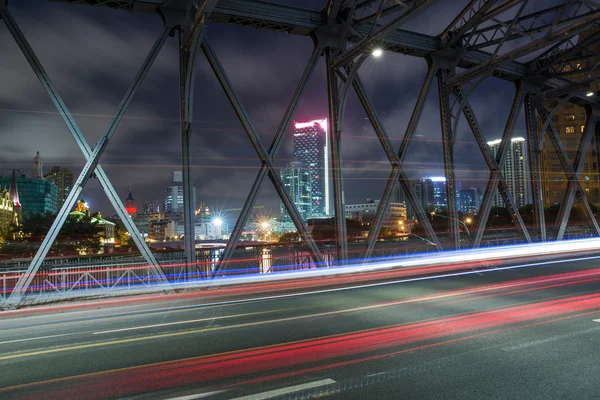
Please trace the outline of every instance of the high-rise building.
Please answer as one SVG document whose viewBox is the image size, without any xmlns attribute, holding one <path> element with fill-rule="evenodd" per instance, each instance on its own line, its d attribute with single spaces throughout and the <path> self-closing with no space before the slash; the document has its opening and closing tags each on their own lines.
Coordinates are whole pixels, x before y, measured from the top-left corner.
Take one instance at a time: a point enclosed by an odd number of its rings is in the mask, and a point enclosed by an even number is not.
<svg viewBox="0 0 600 400">
<path fill-rule="evenodd" d="M 33 159 L 33 161 L 32 178 L 37 179 L 43 179 L 42 161 L 41 160 L 40 156 L 39 151 L 38 151 Z"/>
<path fill-rule="evenodd" d="M 312 204 L 311 216 L 318 217 L 329 215 L 329 181 L 327 119 L 323 119 L 306 122 L 296 122 L 294 132 L 294 155 L 298 161 L 303 163 L 310 173 L 311 200 Z"/>
<path fill-rule="evenodd" d="M 58 187 L 52 182 L 42 179 L 28 178 L 24 175 L 14 177 L 15 189 L 18 185 L 18 200 L 21 206 L 23 218 L 33 214 L 38 214 L 45 213 L 56 214 L 59 208 L 58 203 Z M 0 186 L 9 186 L 12 179 L 8 177 L 0 177 Z M 15 175 L 15 170 L 12 174 Z"/>
<path fill-rule="evenodd" d="M 472 187 L 469 189 L 462 189 L 460 192 L 460 197 L 461 201 L 460 204 L 460 211 L 464 214 L 474 214 L 478 212 L 481 204 L 481 200 L 482 196 L 481 190 L 477 188 Z"/>
<path fill-rule="evenodd" d="M 182 171 L 173 171 L 173 179 L 172 186 L 169 186 L 166 190 L 163 210 L 165 214 L 182 214 L 184 210 L 183 207 L 183 202 L 184 198 L 183 193 L 183 186 Z M 195 209 L 196 199 L 196 189 L 197 188 L 193 187 L 193 200 L 192 209 L 196 210 Z"/>
<path fill-rule="evenodd" d="M 442 207 L 447 207 L 448 203 L 447 189 L 446 184 L 446 177 L 437 177 L 435 176 L 433 177 L 424 178 L 432 182 L 433 190 L 433 206 L 437 208 Z"/>
<path fill-rule="evenodd" d="M 414 191 L 418 201 L 423 207 L 424 209 L 436 207 L 434 197 L 434 182 L 428 178 L 422 178 L 424 179 L 410 181 L 409 183 Z M 398 184 L 395 200 L 396 202 L 406 204 L 407 214 L 409 219 L 416 219 L 416 213 L 405 192 L 402 187 Z"/>
<path fill-rule="evenodd" d="M 506 157 L 502 172 L 506 181 L 509 191 L 517 207 L 522 207 L 529 203 L 529 189 L 527 151 L 527 144 L 525 138 L 520 137 L 511 139 L 510 147 L 507 150 Z M 500 147 L 501 140 L 500 139 L 488 142 L 490 148 L 493 156 L 496 157 Z M 504 202 L 500 194 L 497 189 L 493 198 L 493 206 L 505 207 Z"/>
<path fill-rule="evenodd" d="M 159 201 L 156 200 L 150 203 L 143 204 L 141 211 L 142 214 L 146 214 L 148 215 L 153 214 L 157 214 L 161 213 L 162 207 Z"/>
<path fill-rule="evenodd" d="M 70 192 L 73 187 L 74 181 L 74 175 L 69 169 L 58 166 L 54 166 L 49 172 L 49 173 L 45 175 L 45 179 L 50 181 L 57 185 L 58 189 L 59 207 L 64 203 Z"/>
<path fill-rule="evenodd" d="M 128 195 L 128 196 L 125 201 L 125 205 L 126 211 L 129 215 L 129 216 L 133 217 L 135 216 L 137 211 L 136 208 L 135 199 L 133 198 L 131 188 Z"/>
<path fill-rule="evenodd" d="M 312 209 L 311 172 L 304 164 L 295 157 L 292 162 L 288 163 L 287 167 L 282 169 L 280 173 L 284 186 L 285 191 L 287 192 L 299 211 L 301 217 L 305 221 L 312 216 Z M 287 223 L 293 222 L 282 201 L 280 208 L 282 222 Z"/>
<path fill-rule="evenodd" d="M 586 114 L 584 108 L 567 102 L 553 116 L 553 123 L 569 160 L 573 164 L 585 126 Z M 542 174 L 542 188 L 545 207 L 561 203 L 567 187 L 567 180 L 557 154 L 549 140 L 545 140 L 542 152 L 541 168 Z M 587 153 L 582 159 L 583 167 L 580 177 L 580 184 L 589 202 L 596 205 L 600 205 L 600 143 L 596 136 L 597 132 L 592 132 L 591 144 Z M 595 68 L 594 63 L 600 61 L 597 57 L 590 57 L 589 60 L 582 59 L 573 61 L 564 66 L 563 71 L 569 74 L 569 79 L 575 81 L 581 81 L 589 78 L 589 71 Z M 580 34 L 578 40 L 583 40 L 598 32 L 598 27 Z M 588 85 L 592 90 L 600 91 L 600 79 Z M 591 51 L 600 52 L 600 44 L 596 44 L 589 47 Z M 577 69 L 581 69 L 585 73 L 576 73 Z"/>
</svg>

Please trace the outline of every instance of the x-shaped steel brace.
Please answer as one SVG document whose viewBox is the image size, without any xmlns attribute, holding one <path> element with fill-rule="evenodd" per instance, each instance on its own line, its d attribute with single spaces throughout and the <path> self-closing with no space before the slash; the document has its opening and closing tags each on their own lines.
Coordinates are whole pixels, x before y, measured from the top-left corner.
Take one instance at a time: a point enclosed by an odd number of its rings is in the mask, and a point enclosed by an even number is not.
<svg viewBox="0 0 600 400">
<path fill-rule="evenodd" d="M 316 48 L 312 54 L 300 83 L 294 94 L 293 98 L 270 148 L 268 151 L 264 148 L 260 139 L 252 125 L 241 103 L 234 93 L 231 83 L 218 59 L 205 39 L 202 43 L 202 49 L 207 59 L 244 129 L 262 163 L 261 168 L 253 185 L 250 193 L 230 238 L 220 263 L 217 267 L 215 273 L 222 269 L 225 262 L 229 261 L 233 255 L 237 241 L 252 209 L 265 175 L 268 174 L 278 194 L 302 237 L 309 247 L 315 262 L 321 264 L 323 261 L 322 256 L 316 244 L 308 232 L 307 228 L 289 194 L 284 190 L 284 186 L 272 163 L 272 159 L 281 142 L 282 136 L 287 128 L 307 80 L 316 65 L 320 51 Z"/>
<path fill-rule="evenodd" d="M 152 269 L 158 281 L 169 286 L 167 278 L 125 210 L 108 178 L 99 164 L 99 159 L 117 128 L 133 98 L 136 93 L 170 33 L 172 27 L 165 27 L 156 41 L 138 73 L 132 85 L 127 91 L 105 133 L 92 149 L 88 144 L 74 120 L 24 36 L 8 11 L 3 11 L 0 15 L 57 108 L 68 128 L 72 134 L 86 159 L 86 163 L 74 185 L 26 272 L 19 279 L 3 307 L 15 308 L 20 304 L 27 289 L 34 278 L 53 243 L 85 185 L 92 175 L 98 178 L 109 199 Z"/>
</svg>

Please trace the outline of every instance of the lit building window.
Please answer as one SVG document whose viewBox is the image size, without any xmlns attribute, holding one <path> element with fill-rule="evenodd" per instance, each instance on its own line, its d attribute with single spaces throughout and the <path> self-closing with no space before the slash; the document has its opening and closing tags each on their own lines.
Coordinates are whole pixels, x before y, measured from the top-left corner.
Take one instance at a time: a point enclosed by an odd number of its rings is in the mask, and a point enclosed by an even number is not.
<svg viewBox="0 0 600 400">
<path fill-rule="evenodd" d="M 575 127 L 573 126 L 570 126 L 566 127 L 566 133 L 569 134 L 574 134 L 575 132 Z"/>
<path fill-rule="evenodd" d="M 566 121 L 574 121 L 575 119 L 575 115 L 573 114 L 568 114 L 570 115 L 566 115 L 565 118 Z"/>
</svg>

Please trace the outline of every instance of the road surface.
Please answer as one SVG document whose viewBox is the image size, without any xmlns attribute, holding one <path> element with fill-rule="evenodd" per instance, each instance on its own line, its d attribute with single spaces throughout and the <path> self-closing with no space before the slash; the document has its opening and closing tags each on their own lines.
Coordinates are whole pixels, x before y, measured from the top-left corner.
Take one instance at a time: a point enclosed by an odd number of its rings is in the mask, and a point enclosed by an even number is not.
<svg viewBox="0 0 600 400">
<path fill-rule="evenodd" d="M 449 270 L 385 271 L 354 279 L 326 278 L 296 282 L 247 286 L 216 291 L 67 305 L 0 313 L 0 399 L 95 399 L 118 398 L 153 399 L 262 399 L 269 398 L 420 399 L 599 398 L 600 390 L 600 258 L 591 256 L 559 262 L 521 262 L 495 270 L 492 264 L 456 267 L 460 275 L 449 276 Z"/>
</svg>

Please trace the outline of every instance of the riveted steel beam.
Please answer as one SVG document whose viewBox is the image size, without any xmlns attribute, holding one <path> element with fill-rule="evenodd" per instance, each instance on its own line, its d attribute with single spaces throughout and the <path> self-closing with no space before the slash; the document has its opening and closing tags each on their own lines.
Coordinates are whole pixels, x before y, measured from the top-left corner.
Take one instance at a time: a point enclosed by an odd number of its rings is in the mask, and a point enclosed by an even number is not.
<svg viewBox="0 0 600 400">
<path fill-rule="evenodd" d="M 450 240 L 454 249 L 460 249 L 460 237 L 456 190 L 454 163 L 454 155 L 455 133 L 453 130 L 451 119 L 450 92 L 448 88 L 448 78 L 450 74 L 450 69 L 440 68 L 437 73 L 438 79 L 438 90 L 440 107 L 440 120 L 442 131 L 442 141 L 446 182 L 446 186 L 448 210 L 448 217 Z"/>
<path fill-rule="evenodd" d="M 328 124 L 329 146 L 333 183 L 334 214 L 337 248 L 337 261 L 346 260 L 348 256 L 348 250 L 344 198 L 343 180 L 341 154 L 341 141 L 340 100 L 337 76 L 332 63 L 337 50 L 333 48 L 328 48 L 325 53 L 326 57 L 328 99 L 329 117 Z"/>
<path fill-rule="evenodd" d="M 534 94 L 528 92 L 525 97 L 524 105 L 525 113 L 527 136 L 527 142 L 530 182 L 532 190 L 532 198 L 534 218 L 534 230 L 538 233 L 540 241 L 546 241 L 546 232 L 544 208 L 543 193 L 541 182 L 541 175 L 540 168 L 541 164 L 540 155 L 538 125 L 534 103 Z"/>
</svg>

